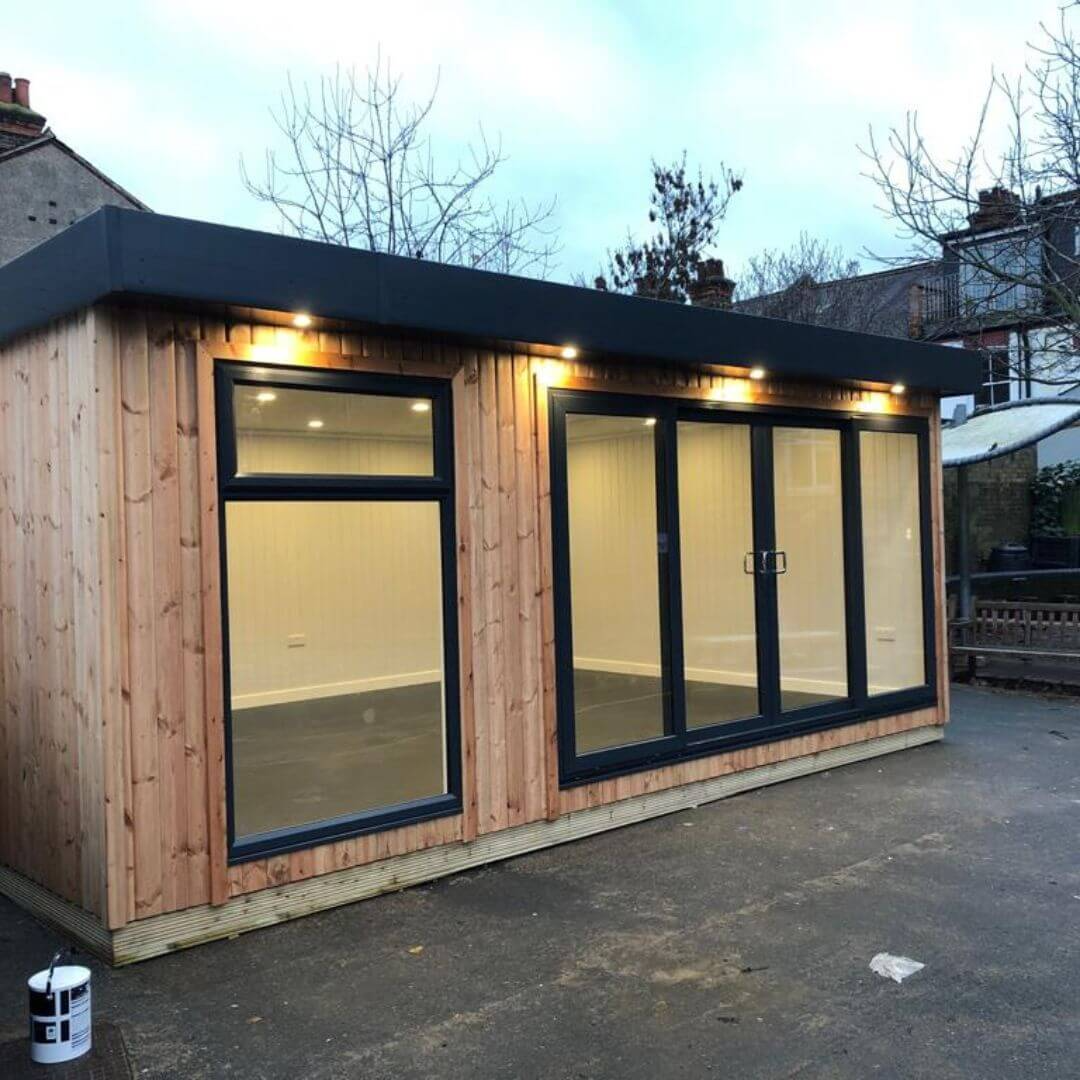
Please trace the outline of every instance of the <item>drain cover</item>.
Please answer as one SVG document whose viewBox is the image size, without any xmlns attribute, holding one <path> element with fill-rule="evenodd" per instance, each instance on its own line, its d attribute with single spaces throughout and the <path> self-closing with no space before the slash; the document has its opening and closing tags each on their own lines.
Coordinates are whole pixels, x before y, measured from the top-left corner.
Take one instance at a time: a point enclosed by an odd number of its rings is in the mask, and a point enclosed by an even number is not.
<svg viewBox="0 0 1080 1080">
<path fill-rule="evenodd" d="M 58 1064 L 44 1065 L 31 1062 L 29 1055 L 29 1043 L 25 1037 L 0 1043 L 0 1076 L 7 1080 L 106 1080 L 131 1080 L 132 1074 L 122 1036 L 115 1024 L 99 1023 L 93 1026 L 93 1046 L 89 1053 L 74 1061 Z"/>
</svg>

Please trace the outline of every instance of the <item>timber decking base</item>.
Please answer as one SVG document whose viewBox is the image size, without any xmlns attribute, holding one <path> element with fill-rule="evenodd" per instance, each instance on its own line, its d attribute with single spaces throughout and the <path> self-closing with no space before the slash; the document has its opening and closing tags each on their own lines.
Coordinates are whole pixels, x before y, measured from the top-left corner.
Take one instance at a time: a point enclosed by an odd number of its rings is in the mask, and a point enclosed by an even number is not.
<svg viewBox="0 0 1080 1080">
<path fill-rule="evenodd" d="M 136 921 L 110 932 L 96 919 L 11 870 L 0 866 L 0 892 L 39 918 L 63 931 L 97 956 L 116 965 L 132 963 L 428 881 L 471 868 L 728 797 L 738 793 L 939 740 L 945 732 L 941 726 L 926 726 L 583 810 L 483 835 L 477 839 L 414 852 L 237 897 L 219 906 L 204 905 Z"/>
</svg>

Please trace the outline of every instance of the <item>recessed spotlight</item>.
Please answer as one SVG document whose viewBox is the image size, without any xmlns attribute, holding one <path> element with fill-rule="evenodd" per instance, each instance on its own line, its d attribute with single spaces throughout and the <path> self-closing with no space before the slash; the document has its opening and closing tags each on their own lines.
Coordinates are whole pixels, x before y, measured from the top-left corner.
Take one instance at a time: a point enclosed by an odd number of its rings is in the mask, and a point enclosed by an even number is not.
<svg viewBox="0 0 1080 1080">
<path fill-rule="evenodd" d="M 412 403 L 411 410 L 417 413 L 426 413 L 430 411 L 430 402 L 426 401 L 417 401 Z"/>
<path fill-rule="evenodd" d="M 765 378 L 766 372 L 764 368 L 759 366 L 755 366 L 750 369 L 749 374 L 749 378 L 756 380 L 761 380 Z"/>
<path fill-rule="evenodd" d="M 307 426 L 312 429 L 321 429 L 324 425 L 324 420 L 315 418 L 317 419 L 312 419 L 307 422 Z"/>
<path fill-rule="evenodd" d="M 294 316 L 293 321 L 294 328 L 305 329 L 312 325 L 312 317 L 306 313 L 299 313 Z"/>
<path fill-rule="evenodd" d="M 563 359 L 570 360 L 577 358 L 578 354 L 578 349 L 572 345 L 565 345 L 560 352 Z"/>
<path fill-rule="evenodd" d="M 907 387 L 902 383 L 898 382 L 891 385 L 890 392 L 895 395 L 901 395 L 905 393 Z"/>
<path fill-rule="evenodd" d="M 647 427 L 654 427 L 657 422 L 656 418 L 652 417 L 644 419 L 644 425 Z"/>
<path fill-rule="evenodd" d="M 260 403 L 269 403 L 275 401 L 277 396 L 274 392 L 266 390 L 256 393 L 256 401 Z"/>
</svg>

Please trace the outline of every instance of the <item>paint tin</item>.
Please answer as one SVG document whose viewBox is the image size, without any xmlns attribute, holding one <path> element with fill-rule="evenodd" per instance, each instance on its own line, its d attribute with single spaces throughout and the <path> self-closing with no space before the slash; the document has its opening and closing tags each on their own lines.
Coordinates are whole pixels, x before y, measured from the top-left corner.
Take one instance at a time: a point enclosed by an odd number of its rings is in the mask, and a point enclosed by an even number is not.
<svg viewBox="0 0 1080 1080">
<path fill-rule="evenodd" d="M 31 1060 L 38 1063 L 49 1064 L 70 1061 L 83 1055 L 91 1049 L 91 1012 L 90 969 L 77 965 L 57 966 L 38 972 L 28 980 Z"/>
</svg>

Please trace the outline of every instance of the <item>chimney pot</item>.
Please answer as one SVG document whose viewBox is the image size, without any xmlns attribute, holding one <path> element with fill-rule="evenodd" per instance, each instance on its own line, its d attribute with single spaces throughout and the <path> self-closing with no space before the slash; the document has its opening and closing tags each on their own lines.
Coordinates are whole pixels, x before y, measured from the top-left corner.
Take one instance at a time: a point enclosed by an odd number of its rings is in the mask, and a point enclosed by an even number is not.
<svg viewBox="0 0 1080 1080">
<path fill-rule="evenodd" d="M 15 103 L 29 110 L 30 106 L 29 90 L 30 82 L 28 78 L 16 78 L 14 81 L 14 99 Z"/>
<path fill-rule="evenodd" d="M 5 72 L 0 72 L 0 104 L 5 103 L 11 103 L 13 100 L 13 94 L 12 79 L 9 73 Z"/>
<path fill-rule="evenodd" d="M 688 290 L 691 304 L 695 306 L 730 309 L 736 282 L 725 276 L 723 262 L 719 259 L 704 259 L 697 264 L 697 279 Z"/>
</svg>

